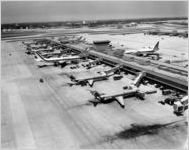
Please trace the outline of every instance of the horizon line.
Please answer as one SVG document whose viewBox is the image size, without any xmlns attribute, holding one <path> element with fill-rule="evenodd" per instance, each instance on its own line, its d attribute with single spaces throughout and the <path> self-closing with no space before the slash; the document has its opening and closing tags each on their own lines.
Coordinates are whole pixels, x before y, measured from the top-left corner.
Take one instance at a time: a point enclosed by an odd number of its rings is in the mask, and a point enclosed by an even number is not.
<svg viewBox="0 0 189 150">
<path fill-rule="evenodd" d="M 176 16 L 174 17 L 138 17 L 124 18 L 108 19 L 93 19 L 95 20 L 87 19 L 75 19 L 71 20 L 57 21 L 50 21 L 34 22 L 21 22 L 5 23 L 1 23 L 1 25 L 10 24 L 24 24 L 37 23 L 35 24 L 40 23 L 55 23 L 68 22 L 72 22 L 87 21 L 106 21 L 121 20 L 119 21 L 124 20 L 135 20 L 139 19 L 137 20 L 146 19 L 167 19 L 165 18 L 170 19 L 175 19 L 173 18 L 182 19 L 188 19 L 188 16 Z"/>
</svg>

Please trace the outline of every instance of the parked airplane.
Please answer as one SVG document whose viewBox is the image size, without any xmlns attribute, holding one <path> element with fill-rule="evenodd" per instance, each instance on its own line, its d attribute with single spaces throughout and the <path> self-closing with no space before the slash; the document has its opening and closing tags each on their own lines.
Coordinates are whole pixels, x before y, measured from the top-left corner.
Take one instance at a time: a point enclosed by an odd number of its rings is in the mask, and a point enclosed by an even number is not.
<svg viewBox="0 0 189 150">
<path fill-rule="evenodd" d="M 84 52 L 79 55 L 71 56 L 53 57 L 47 58 L 43 56 L 38 52 L 35 52 L 35 59 L 38 61 L 42 61 L 47 63 L 54 64 L 54 66 L 62 65 L 66 63 L 64 62 L 71 61 L 85 58 L 87 57 L 87 53 Z"/>
<path fill-rule="evenodd" d="M 90 84 L 88 85 L 92 87 L 94 83 L 94 82 L 98 81 L 107 80 L 110 76 L 114 75 L 115 71 L 119 70 L 122 66 L 123 65 L 119 65 L 117 66 L 116 66 L 109 70 L 101 72 L 101 74 L 97 76 L 86 78 L 77 79 L 73 76 L 70 76 L 71 81 L 76 82 L 74 83 L 68 83 L 70 86 L 75 85 L 86 85 L 87 83 Z"/>
<path fill-rule="evenodd" d="M 27 52 L 25 53 L 30 54 L 35 54 L 35 52 L 41 52 L 39 51 L 43 52 L 41 51 L 46 52 L 53 52 L 55 50 L 51 48 L 53 47 L 49 47 L 44 49 L 45 48 L 36 49 L 28 47 L 27 50 Z"/>
<path fill-rule="evenodd" d="M 66 56 L 69 54 L 71 55 L 75 55 L 77 54 L 73 52 L 68 48 L 64 48 L 66 49 L 54 49 L 53 51 L 49 51 L 43 50 L 45 51 L 40 51 L 42 56 L 46 57 L 47 58 L 55 56 L 57 57 Z"/>
<path fill-rule="evenodd" d="M 63 51 L 57 50 L 53 50 L 55 51 L 50 52 L 52 51 L 45 51 L 41 52 L 41 54 L 42 56 L 47 58 L 55 56 L 57 57 L 61 57 L 64 53 Z"/>
<path fill-rule="evenodd" d="M 145 47 L 139 50 L 133 51 L 135 50 L 130 51 L 126 51 L 125 54 L 134 54 L 138 56 L 144 56 L 145 57 L 151 55 L 157 55 L 157 53 L 156 53 L 159 49 L 159 40 L 154 47 L 154 48 L 149 47 Z"/>
<path fill-rule="evenodd" d="M 100 93 L 96 91 L 91 91 L 91 93 L 95 98 L 95 100 L 90 100 L 88 101 L 94 104 L 94 106 L 95 106 L 100 103 L 106 103 L 113 99 L 114 100 L 118 102 L 122 108 L 125 108 L 125 103 L 123 98 L 130 97 L 130 96 L 134 96 L 142 100 L 146 99 L 145 98 L 145 94 L 148 94 L 155 93 L 151 91 L 141 92 L 138 88 L 140 84 L 142 79 L 145 75 L 146 74 L 145 72 L 141 72 L 131 85 L 128 87 L 127 91 L 123 91 L 109 94 Z"/>
<path fill-rule="evenodd" d="M 61 45 L 53 45 L 53 44 L 50 46 L 46 46 L 48 45 L 44 44 L 40 46 L 36 45 L 30 46 L 27 47 L 28 52 L 26 53 L 33 54 L 36 52 L 42 51 L 45 52 L 53 52 L 55 48 L 56 49 L 60 49 L 61 47 Z"/>
</svg>

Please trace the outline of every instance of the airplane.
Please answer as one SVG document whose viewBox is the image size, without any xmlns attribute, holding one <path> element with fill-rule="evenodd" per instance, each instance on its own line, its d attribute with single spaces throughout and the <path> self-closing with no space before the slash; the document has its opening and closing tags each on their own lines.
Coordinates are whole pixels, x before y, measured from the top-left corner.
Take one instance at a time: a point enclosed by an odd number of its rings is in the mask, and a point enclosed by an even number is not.
<svg viewBox="0 0 189 150">
<path fill-rule="evenodd" d="M 32 49 L 37 49 L 45 48 L 49 47 L 45 44 L 40 45 L 42 44 L 35 44 L 37 43 L 28 45 L 28 47 L 30 47 Z"/>
<path fill-rule="evenodd" d="M 36 43 L 32 41 L 22 41 L 22 44 L 29 46 L 29 45 L 34 44 Z"/>
<path fill-rule="evenodd" d="M 45 50 L 44 51 L 40 51 L 42 56 L 46 57 L 47 58 L 55 56 L 57 57 L 66 56 L 69 54 L 71 55 L 75 55 L 75 53 L 74 52 L 70 52 L 72 51 L 68 48 L 62 50 L 58 49 L 54 49 L 53 51 L 49 51 Z"/>
<path fill-rule="evenodd" d="M 96 91 L 90 91 L 91 93 L 95 98 L 94 100 L 90 100 L 88 101 L 94 104 L 94 106 L 97 106 L 97 104 L 102 103 L 107 103 L 111 100 L 113 99 L 113 100 L 117 101 L 119 105 L 123 108 L 125 108 L 125 105 L 124 98 L 128 97 L 135 96 L 135 97 L 140 99 L 143 100 L 145 99 L 145 94 L 149 94 L 156 93 L 153 91 L 149 91 L 143 92 L 138 89 L 139 86 L 143 77 L 144 77 L 146 73 L 144 72 L 140 72 L 142 73 L 139 73 L 138 77 L 135 78 L 134 82 L 130 85 L 128 87 L 127 91 L 123 91 L 109 94 L 100 93 Z"/>
<path fill-rule="evenodd" d="M 135 54 L 137 56 L 142 56 L 146 57 L 150 55 L 157 55 L 157 53 L 156 53 L 159 49 L 159 40 L 154 47 L 154 48 L 149 47 L 145 47 L 139 50 L 135 50 L 134 52 L 134 50 L 130 51 L 126 51 L 125 54 Z"/>
<path fill-rule="evenodd" d="M 42 56 L 48 58 L 53 56 L 60 57 L 64 54 L 64 52 L 59 50 L 56 50 L 52 51 L 42 51 L 41 54 Z"/>
<path fill-rule="evenodd" d="M 73 76 L 71 74 L 70 78 L 72 82 L 76 82 L 74 83 L 68 83 L 70 86 L 75 85 L 86 85 L 88 82 L 89 86 L 90 86 L 92 87 L 94 83 L 94 82 L 98 81 L 107 80 L 110 76 L 114 75 L 115 71 L 119 70 L 122 66 L 123 65 L 120 65 L 116 66 L 109 70 L 101 72 L 101 74 L 96 76 L 92 77 L 77 79 Z"/>
<path fill-rule="evenodd" d="M 28 50 L 27 53 L 30 54 L 34 54 L 36 52 L 40 52 L 38 51 L 43 52 L 49 52 L 49 53 L 54 51 L 55 48 L 60 49 L 61 47 L 61 45 L 49 46 L 45 45 L 39 46 L 34 45 L 34 47 L 28 46 L 27 49 Z"/>
<path fill-rule="evenodd" d="M 53 47 L 48 47 L 44 49 L 45 48 L 37 48 L 39 49 L 28 47 L 27 50 L 27 52 L 25 53 L 30 54 L 34 54 L 36 52 L 52 52 L 55 50 L 51 48 Z"/>
<path fill-rule="evenodd" d="M 81 55 L 70 56 L 64 57 L 66 56 L 58 57 L 53 57 L 47 58 L 43 56 L 38 52 L 35 52 L 35 58 L 37 61 L 44 62 L 52 64 L 54 64 L 54 66 L 62 65 L 60 66 L 64 67 L 62 66 L 66 63 L 64 62 L 71 61 L 85 58 L 87 57 L 87 53 L 85 51 L 80 54 Z"/>
</svg>

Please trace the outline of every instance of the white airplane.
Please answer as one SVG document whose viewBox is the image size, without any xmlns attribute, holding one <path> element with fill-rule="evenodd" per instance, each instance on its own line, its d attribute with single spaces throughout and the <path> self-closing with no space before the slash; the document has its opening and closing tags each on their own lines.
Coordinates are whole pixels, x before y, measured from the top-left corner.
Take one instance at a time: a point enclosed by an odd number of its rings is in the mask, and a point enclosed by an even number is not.
<svg viewBox="0 0 189 150">
<path fill-rule="evenodd" d="M 42 56 L 47 57 L 54 56 L 58 56 L 56 57 L 63 55 L 64 54 L 63 51 L 57 50 L 53 50 L 55 51 L 42 51 L 41 54 Z"/>
<path fill-rule="evenodd" d="M 125 108 L 125 104 L 124 99 L 126 97 L 134 96 L 142 100 L 146 99 L 145 98 L 145 94 L 151 94 L 155 92 L 153 91 L 151 91 L 141 92 L 138 88 L 140 84 L 142 79 L 145 75 L 146 74 L 145 72 L 141 72 L 139 75 L 134 81 L 128 88 L 127 91 L 123 91 L 109 94 L 100 93 L 96 91 L 91 91 L 91 93 L 95 98 L 95 100 L 90 100 L 88 101 L 94 104 L 94 106 L 95 106 L 100 103 L 108 103 L 110 99 L 111 101 L 112 99 L 118 102 L 122 108 Z"/>
<path fill-rule="evenodd" d="M 114 75 L 114 72 L 118 70 L 123 66 L 121 65 L 117 65 L 119 66 L 116 66 L 109 70 L 101 72 L 101 74 L 97 76 L 87 78 L 83 78 L 77 79 L 73 76 L 70 76 L 71 81 L 76 82 L 74 83 L 68 83 L 70 86 L 75 85 L 86 85 L 88 82 L 89 86 L 90 86 L 92 87 L 94 83 L 94 82 L 98 81 L 107 80 L 110 76 Z"/>
<path fill-rule="evenodd" d="M 51 65 L 54 64 L 54 66 L 62 65 L 66 63 L 65 62 L 76 60 L 84 58 L 87 56 L 85 52 L 81 53 L 80 55 L 70 56 L 53 57 L 47 58 L 43 56 L 38 52 L 35 52 L 35 57 L 36 61 L 50 63 Z"/>
<path fill-rule="evenodd" d="M 141 49 L 137 50 L 126 51 L 125 54 L 134 54 L 138 56 L 144 56 L 145 57 L 150 55 L 154 55 L 158 54 L 156 53 L 159 49 L 159 40 L 153 48 L 151 47 L 145 47 Z"/>
<path fill-rule="evenodd" d="M 25 53 L 30 54 L 35 54 L 35 52 L 52 52 L 55 50 L 51 48 L 53 47 L 41 48 L 36 49 L 34 48 L 29 48 L 31 47 L 27 48 L 27 52 Z"/>
<path fill-rule="evenodd" d="M 51 50 L 47 51 L 49 50 L 40 51 L 42 56 L 50 58 L 48 57 L 50 57 L 57 56 L 55 57 L 67 56 L 68 54 L 72 55 L 76 55 L 75 54 L 74 52 L 70 52 L 72 51 L 68 48 L 64 49 L 55 49 Z"/>
</svg>

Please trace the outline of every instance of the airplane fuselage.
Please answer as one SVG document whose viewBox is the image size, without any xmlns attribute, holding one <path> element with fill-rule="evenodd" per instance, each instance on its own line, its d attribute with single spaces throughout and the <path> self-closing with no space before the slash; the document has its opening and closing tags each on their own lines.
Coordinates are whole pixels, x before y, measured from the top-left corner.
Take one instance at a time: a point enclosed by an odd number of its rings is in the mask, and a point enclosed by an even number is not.
<svg viewBox="0 0 189 150">
<path fill-rule="evenodd" d="M 69 57 L 64 57 L 54 58 L 52 57 L 45 60 L 48 61 L 55 61 L 53 62 L 58 61 L 70 61 L 80 59 L 80 57 L 78 56 L 67 56 Z"/>
<path fill-rule="evenodd" d="M 56 57 L 46 58 L 42 56 L 42 55 L 37 52 L 36 51 L 37 54 L 43 61 L 48 62 L 53 62 L 66 61 L 70 61 L 80 59 L 82 58 L 79 56 L 71 56 L 63 57 L 65 56 L 60 57 Z"/>
<path fill-rule="evenodd" d="M 29 50 L 31 53 L 40 52 L 50 52 L 48 53 L 52 52 L 51 53 L 55 50 L 47 49 L 33 49 Z"/>
<path fill-rule="evenodd" d="M 108 77 L 107 75 L 103 75 L 99 76 L 96 76 L 88 78 L 82 79 L 77 79 L 76 82 L 82 82 L 91 80 L 96 81 L 106 80 Z"/>
<path fill-rule="evenodd" d="M 137 51 L 135 54 L 135 55 L 140 56 L 145 56 L 143 57 L 151 55 L 155 55 L 157 54 L 153 51 Z"/>
<path fill-rule="evenodd" d="M 120 97 L 120 96 L 124 97 L 131 96 L 135 94 L 136 94 L 137 90 L 137 88 L 134 88 L 134 89 L 126 91 L 127 92 L 116 93 L 107 95 L 103 95 L 99 97 L 103 100 L 107 100 L 113 98 Z"/>
</svg>

